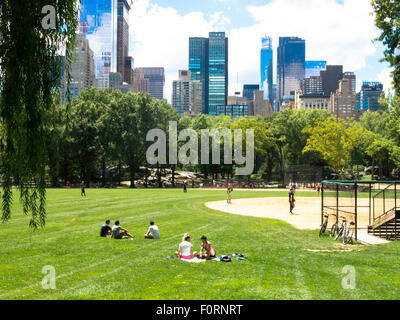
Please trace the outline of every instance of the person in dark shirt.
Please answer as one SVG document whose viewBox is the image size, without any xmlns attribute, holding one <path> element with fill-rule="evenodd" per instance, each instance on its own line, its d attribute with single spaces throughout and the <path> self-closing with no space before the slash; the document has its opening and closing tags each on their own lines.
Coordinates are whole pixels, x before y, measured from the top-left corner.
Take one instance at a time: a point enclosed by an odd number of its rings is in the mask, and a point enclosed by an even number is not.
<svg viewBox="0 0 400 320">
<path fill-rule="evenodd" d="M 86 198 L 85 187 L 84 180 L 83 182 L 82 180 L 81 187 L 81 196 L 85 196 Z"/>
<path fill-rule="evenodd" d="M 183 182 L 183 187 L 184 193 L 187 193 L 187 187 L 186 182 Z"/>
<path fill-rule="evenodd" d="M 110 220 L 107 220 L 101 227 L 100 232 L 100 236 L 103 237 L 111 237 L 112 233 L 112 230 L 110 226 Z"/>
<path fill-rule="evenodd" d="M 293 210 L 295 206 L 294 201 L 295 203 L 294 192 L 293 188 L 291 188 L 289 194 L 290 211 L 290 214 L 293 214 Z"/>
</svg>

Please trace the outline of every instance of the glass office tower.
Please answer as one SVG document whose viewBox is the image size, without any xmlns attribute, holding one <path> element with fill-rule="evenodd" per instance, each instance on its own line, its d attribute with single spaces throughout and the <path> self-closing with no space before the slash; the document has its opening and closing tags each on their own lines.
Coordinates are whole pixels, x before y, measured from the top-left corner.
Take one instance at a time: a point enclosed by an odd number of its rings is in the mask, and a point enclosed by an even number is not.
<svg viewBox="0 0 400 320">
<path fill-rule="evenodd" d="M 259 85 L 253 84 L 244 84 L 243 87 L 243 97 L 247 98 L 248 100 L 253 101 L 254 97 L 254 91 L 258 91 L 259 89 Z"/>
<path fill-rule="evenodd" d="M 295 37 L 279 37 L 279 46 L 277 52 L 277 68 L 278 90 L 278 95 L 279 105 L 281 105 L 283 101 L 293 96 L 295 90 L 300 89 L 300 82 L 305 76 L 305 40 Z"/>
<path fill-rule="evenodd" d="M 262 37 L 261 60 L 261 65 L 260 69 L 261 73 L 261 88 L 264 92 L 264 98 L 272 103 L 273 99 L 272 95 L 273 87 L 273 54 L 272 41 L 271 37 Z"/>
<path fill-rule="evenodd" d="M 202 93 L 202 113 L 207 114 L 208 112 L 208 56 L 209 38 L 190 37 L 189 40 L 189 68 L 191 76 L 191 80 L 196 80 L 201 82 L 203 90 Z"/>
<path fill-rule="evenodd" d="M 209 32 L 209 43 L 208 66 L 208 114 L 213 115 L 217 115 L 217 106 L 227 105 L 228 85 L 228 40 L 225 36 L 225 32 Z"/>
<path fill-rule="evenodd" d="M 373 111 L 384 110 L 384 107 L 379 103 L 379 99 L 383 92 L 383 85 L 378 82 L 363 82 L 361 90 L 358 96 L 359 99 L 357 107 L 357 111 Z"/>
<path fill-rule="evenodd" d="M 108 87 L 108 73 L 117 71 L 117 0 L 82 0 L 80 8 L 80 32 L 85 34 L 90 46 L 94 53 L 95 73 L 100 88 L 104 87 Z"/>
<path fill-rule="evenodd" d="M 328 61 L 306 61 L 305 64 L 305 78 L 315 77 L 319 77 L 320 76 L 320 72 L 326 70 L 327 62 Z"/>
</svg>

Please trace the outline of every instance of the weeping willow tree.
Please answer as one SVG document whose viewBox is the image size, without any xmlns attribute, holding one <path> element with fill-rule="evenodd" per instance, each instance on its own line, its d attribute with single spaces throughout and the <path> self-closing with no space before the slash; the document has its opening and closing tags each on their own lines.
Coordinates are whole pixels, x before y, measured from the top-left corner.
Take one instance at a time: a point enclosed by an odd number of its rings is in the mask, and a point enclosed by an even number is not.
<svg viewBox="0 0 400 320">
<path fill-rule="evenodd" d="M 0 130 L 1 173 L 3 182 L 3 188 L 1 205 L 3 222 L 10 219 L 13 200 L 12 188 L 14 184 L 18 186 L 21 201 L 24 214 L 30 215 L 30 227 L 35 228 L 44 226 L 46 217 L 45 201 L 46 203 L 45 178 L 46 156 L 44 136 L 46 114 L 53 103 L 53 95 L 59 85 L 60 65 L 59 52 L 66 48 L 66 60 L 71 60 L 78 20 L 78 0 L 31 0 L 27 1 L 13 0 L 0 0 L 0 87 L 1 91 L 0 104 L 1 125 Z"/>
</svg>

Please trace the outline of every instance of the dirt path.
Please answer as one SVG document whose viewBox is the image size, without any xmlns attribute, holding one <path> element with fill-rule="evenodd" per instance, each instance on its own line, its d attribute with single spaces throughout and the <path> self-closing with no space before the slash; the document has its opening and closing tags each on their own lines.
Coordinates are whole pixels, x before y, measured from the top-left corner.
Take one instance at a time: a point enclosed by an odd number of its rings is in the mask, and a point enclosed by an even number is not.
<svg viewBox="0 0 400 320">
<path fill-rule="evenodd" d="M 229 213 L 248 216 L 270 218 L 282 220 L 287 222 L 299 229 L 319 229 L 321 224 L 321 199 L 317 198 L 297 197 L 295 204 L 294 215 L 290 215 L 288 198 L 264 198 L 242 199 L 232 200 L 232 204 L 227 204 L 226 201 L 209 202 L 205 204 L 208 208 Z M 358 228 L 367 228 L 368 224 L 368 210 L 359 210 L 358 221 Z M 359 199 L 359 205 L 364 205 L 368 204 L 368 199 Z M 352 220 L 352 216 L 348 216 L 348 220 Z M 334 218 L 332 217 L 330 223 Z"/>
</svg>

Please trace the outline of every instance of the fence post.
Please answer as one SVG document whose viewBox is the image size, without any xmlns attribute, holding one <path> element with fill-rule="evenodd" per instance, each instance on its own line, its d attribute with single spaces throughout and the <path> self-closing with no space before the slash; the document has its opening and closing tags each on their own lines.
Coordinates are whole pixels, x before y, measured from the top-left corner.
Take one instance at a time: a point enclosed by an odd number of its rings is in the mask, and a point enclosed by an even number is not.
<svg viewBox="0 0 400 320">
<path fill-rule="evenodd" d="M 336 212 L 337 210 L 336 217 L 336 221 L 339 221 L 339 184 L 336 184 Z"/>
<path fill-rule="evenodd" d="M 321 225 L 323 224 L 323 220 L 324 208 L 324 182 L 322 182 L 321 185 Z"/>
<path fill-rule="evenodd" d="M 371 225 L 371 201 L 372 189 L 372 185 L 373 184 L 369 183 L 369 225 Z"/>
<path fill-rule="evenodd" d="M 355 183 L 355 239 L 357 242 L 357 234 L 358 218 L 358 203 L 357 199 L 358 193 L 358 185 L 356 181 Z"/>
</svg>

